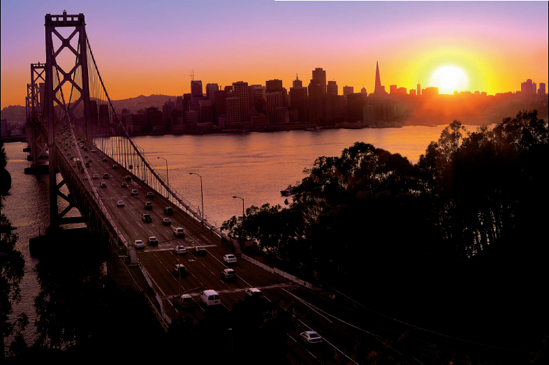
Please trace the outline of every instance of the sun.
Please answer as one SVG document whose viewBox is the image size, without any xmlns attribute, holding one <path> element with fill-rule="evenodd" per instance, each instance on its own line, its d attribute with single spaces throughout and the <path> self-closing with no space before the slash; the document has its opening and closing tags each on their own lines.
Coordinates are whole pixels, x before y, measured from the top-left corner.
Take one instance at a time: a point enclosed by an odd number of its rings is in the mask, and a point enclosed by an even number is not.
<svg viewBox="0 0 549 365">
<path fill-rule="evenodd" d="M 445 67 L 438 68 L 433 74 L 431 78 L 431 84 L 439 89 L 439 93 L 444 94 L 450 94 L 456 91 L 463 91 L 467 89 L 468 83 L 468 79 L 465 73 L 460 69 L 456 67 L 452 66 L 443 66 Z"/>
</svg>

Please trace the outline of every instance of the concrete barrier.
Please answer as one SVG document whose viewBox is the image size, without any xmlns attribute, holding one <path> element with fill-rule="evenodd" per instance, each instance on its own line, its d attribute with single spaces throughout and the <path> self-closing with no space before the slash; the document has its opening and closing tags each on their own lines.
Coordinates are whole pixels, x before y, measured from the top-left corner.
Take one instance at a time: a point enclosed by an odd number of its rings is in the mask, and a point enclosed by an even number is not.
<svg viewBox="0 0 549 365">
<path fill-rule="evenodd" d="M 312 290 L 319 291 L 322 289 L 318 287 L 295 276 L 285 272 L 275 267 L 271 267 L 252 258 L 244 254 L 242 254 L 241 258 L 267 271 L 271 273 L 277 274 L 293 282 L 308 288 Z"/>
</svg>

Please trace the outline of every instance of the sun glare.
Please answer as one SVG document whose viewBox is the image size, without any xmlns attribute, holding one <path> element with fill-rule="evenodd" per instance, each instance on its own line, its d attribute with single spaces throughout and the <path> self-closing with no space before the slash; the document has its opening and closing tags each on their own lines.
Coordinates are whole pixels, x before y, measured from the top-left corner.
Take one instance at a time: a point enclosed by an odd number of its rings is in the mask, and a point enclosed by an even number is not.
<svg viewBox="0 0 549 365">
<path fill-rule="evenodd" d="M 450 94 L 457 90 L 458 91 L 463 91 L 467 89 L 468 83 L 468 79 L 464 72 L 460 69 L 456 67 L 450 66 L 446 66 L 438 69 L 434 72 L 431 78 L 431 84 L 434 86 L 439 88 L 439 93 L 446 94 Z"/>
</svg>

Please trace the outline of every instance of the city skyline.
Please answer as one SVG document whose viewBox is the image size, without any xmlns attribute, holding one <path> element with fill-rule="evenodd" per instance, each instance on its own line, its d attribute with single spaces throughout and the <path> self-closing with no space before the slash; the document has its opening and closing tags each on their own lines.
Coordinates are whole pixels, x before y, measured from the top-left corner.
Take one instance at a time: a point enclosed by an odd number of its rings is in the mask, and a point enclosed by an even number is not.
<svg viewBox="0 0 549 365">
<path fill-rule="evenodd" d="M 315 3 L 239 1 L 229 4 L 212 1 L 199 4 L 180 4 L 167 1 L 152 4 L 144 3 L 130 8 L 123 2 L 68 5 L 61 1 L 53 1 L 46 4 L 30 1 L 24 6 L 14 1 L 4 1 L 2 7 L 2 108 L 11 105 L 23 105 L 31 62 L 44 62 L 44 14 L 82 13 L 86 15 L 87 33 L 112 100 L 152 94 L 179 95 L 190 92 L 191 73 L 204 84 L 217 83 L 222 86 L 241 80 L 251 85 L 264 84 L 266 80 L 280 79 L 288 90 L 296 74 L 301 74 L 304 86 L 308 85 L 311 70 L 318 67 L 326 70 L 326 81 L 336 81 L 340 88 L 351 86 L 358 91 L 363 87 L 371 94 L 374 90 L 376 61 L 380 66 L 382 82 L 388 93 L 390 84 L 414 90 L 418 81 L 424 87 L 440 87 L 433 78 L 437 70 L 447 67 L 466 76 L 467 85 L 455 88 L 459 91 L 484 91 L 490 94 L 520 90 L 521 83 L 528 79 L 546 84 L 548 63 L 547 48 L 548 38 L 547 3 L 536 2 L 518 3 L 449 3 L 437 2 L 400 4 L 363 2 L 350 3 L 332 2 Z M 242 12 L 247 18 L 235 18 Z"/>
</svg>

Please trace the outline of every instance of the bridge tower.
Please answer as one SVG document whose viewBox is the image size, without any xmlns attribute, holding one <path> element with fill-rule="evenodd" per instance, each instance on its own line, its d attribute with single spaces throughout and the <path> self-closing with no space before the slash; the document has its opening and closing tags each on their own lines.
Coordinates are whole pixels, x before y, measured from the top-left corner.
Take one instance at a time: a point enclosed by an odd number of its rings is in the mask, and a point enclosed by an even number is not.
<svg viewBox="0 0 549 365">
<path fill-rule="evenodd" d="M 44 135 L 39 129 L 40 127 L 39 120 L 43 113 L 44 99 L 45 77 L 46 63 L 32 63 L 30 69 L 31 83 L 27 85 L 27 119 L 26 132 L 31 154 L 29 157 L 32 162 L 32 169 L 38 169 L 40 160 L 47 159 L 47 142 Z"/>
<path fill-rule="evenodd" d="M 91 137 L 89 132 L 90 110 L 90 101 L 88 71 L 87 40 L 84 14 L 68 15 L 65 10 L 62 15 L 52 15 L 48 13 L 45 17 L 46 69 L 44 113 L 47 119 L 47 143 L 49 155 L 50 210 L 50 228 L 55 229 L 60 226 L 61 218 L 58 212 L 57 196 L 61 194 L 58 189 L 63 183 L 56 185 L 56 157 L 55 134 L 58 124 L 68 118 L 72 123 L 79 126 L 83 135 L 87 140 Z M 58 61 L 63 50 L 67 50 L 75 55 L 76 59 L 70 70 L 65 70 Z M 68 37 L 64 37 L 58 28 L 72 28 L 73 30 Z M 63 95 L 63 86 L 68 82 L 72 87 L 70 95 Z M 60 45 L 56 48 L 54 44 L 54 37 L 56 41 L 60 41 Z M 70 104 L 65 104 L 70 96 Z M 78 96 L 72 100 L 73 93 Z M 82 108 L 84 113 L 76 112 Z M 76 81 L 80 79 L 80 84 Z M 82 115 L 77 117 L 77 113 Z"/>
</svg>

